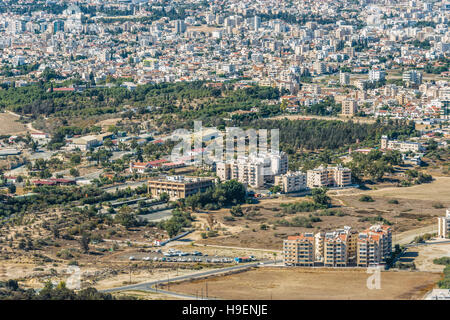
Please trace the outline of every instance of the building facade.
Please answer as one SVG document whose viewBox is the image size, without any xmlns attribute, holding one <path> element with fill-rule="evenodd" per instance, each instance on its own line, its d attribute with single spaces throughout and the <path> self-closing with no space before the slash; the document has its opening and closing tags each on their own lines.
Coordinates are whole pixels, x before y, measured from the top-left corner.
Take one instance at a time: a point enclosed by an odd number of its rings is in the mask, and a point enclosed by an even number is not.
<svg viewBox="0 0 450 320">
<path fill-rule="evenodd" d="M 381 149 L 384 150 L 396 150 L 402 152 L 407 152 L 409 151 L 418 153 L 422 151 L 423 149 L 422 145 L 420 143 L 414 142 L 405 141 L 391 140 L 386 136 L 382 136 L 381 141 Z"/>
<path fill-rule="evenodd" d="M 345 187 L 351 185 L 351 169 L 343 167 L 339 165 L 335 167 L 327 167 L 323 166 L 307 171 L 307 185 L 309 188 L 330 187 Z"/>
<path fill-rule="evenodd" d="M 298 236 L 292 236 L 288 237 L 288 239 L 283 241 L 283 260 L 285 265 L 294 266 L 314 266 L 315 257 L 314 245 L 315 239 L 313 233 L 305 233 Z"/>
<path fill-rule="evenodd" d="M 275 185 L 280 186 L 283 193 L 297 192 L 307 189 L 307 174 L 300 171 L 295 172 L 289 172 L 283 175 L 275 176 Z"/>
<path fill-rule="evenodd" d="M 438 237 L 443 238 L 449 238 L 450 236 L 450 209 L 447 209 L 446 212 L 446 216 L 442 217 L 438 217 Z"/>
<path fill-rule="evenodd" d="M 199 192 L 203 192 L 210 188 L 214 186 L 214 179 L 210 178 L 192 178 L 181 176 L 167 176 L 169 177 L 156 178 L 148 180 L 149 187 L 152 197 L 156 198 L 159 197 L 164 193 L 168 194 L 171 199 L 183 199 Z"/>
<path fill-rule="evenodd" d="M 357 265 L 361 267 L 365 267 L 383 265 L 389 257 L 392 251 L 392 235 L 390 226 L 380 225 L 374 225 L 358 234 L 357 249 Z"/>
</svg>

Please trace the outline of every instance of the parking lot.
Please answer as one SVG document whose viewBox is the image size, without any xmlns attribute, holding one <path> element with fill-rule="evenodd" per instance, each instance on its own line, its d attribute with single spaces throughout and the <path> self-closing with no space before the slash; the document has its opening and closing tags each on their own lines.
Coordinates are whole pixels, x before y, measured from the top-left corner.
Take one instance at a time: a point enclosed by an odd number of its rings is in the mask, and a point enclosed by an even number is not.
<svg viewBox="0 0 450 320">
<path fill-rule="evenodd" d="M 198 251 L 187 252 L 176 250 L 171 249 L 163 251 L 160 249 L 155 251 L 143 253 L 141 252 L 128 256 L 128 260 L 133 261 L 142 261 L 165 262 L 196 263 L 235 263 L 234 257 L 216 256 L 209 256 L 208 254 L 204 254 Z M 250 257 L 252 261 L 256 261 L 256 258 Z"/>
</svg>

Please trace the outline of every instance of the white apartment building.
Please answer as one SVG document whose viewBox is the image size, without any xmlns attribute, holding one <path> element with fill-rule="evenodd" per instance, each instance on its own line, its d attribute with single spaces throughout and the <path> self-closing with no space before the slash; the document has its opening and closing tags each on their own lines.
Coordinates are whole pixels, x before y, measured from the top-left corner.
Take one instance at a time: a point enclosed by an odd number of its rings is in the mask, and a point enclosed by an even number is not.
<svg viewBox="0 0 450 320">
<path fill-rule="evenodd" d="M 416 142 L 401 141 L 395 140 L 389 140 L 387 136 L 382 136 L 381 141 L 381 149 L 384 150 L 397 150 L 401 152 L 406 152 L 411 151 L 416 153 L 421 152 L 423 148 L 421 144 Z"/>
<path fill-rule="evenodd" d="M 380 81 L 385 79 L 385 72 L 384 70 L 376 69 L 371 69 L 369 72 L 369 81 Z"/>
<path fill-rule="evenodd" d="M 404 82 L 412 84 L 421 84 L 422 80 L 422 74 L 416 70 L 408 70 L 410 71 L 405 71 L 402 76 L 403 83 Z"/>
<path fill-rule="evenodd" d="M 326 167 L 322 165 L 317 168 L 307 171 L 307 186 L 310 188 L 315 188 L 331 186 L 332 187 L 343 187 L 351 185 L 351 170 L 340 165 L 333 167 Z"/>
<path fill-rule="evenodd" d="M 450 235 L 450 209 L 447 209 L 446 212 L 446 216 L 442 217 L 438 217 L 438 237 L 443 238 L 448 238 Z"/>
<path fill-rule="evenodd" d="M 343 85 L 349 85 L 350 83 L 350 75 L 347 73 L 342 72 L 339 74 L 340 84 Z"/>
<path fill-rule="evenodd" d="M 216 163 L 216 175 L 223 181 L 234 179 L 244 184 L 246 184 L 254 188 L 259 188 L 263 186 L 265 182 L 273 180 L 275 176 L 285 174 L 288 169 L 288 158 L 286 153 L 282 152 L 278 154 L 269 154 L 271 153 L 263 154 L 251 155 L 239 158 L 233 161 L 223 162 Z"/>
</svg>

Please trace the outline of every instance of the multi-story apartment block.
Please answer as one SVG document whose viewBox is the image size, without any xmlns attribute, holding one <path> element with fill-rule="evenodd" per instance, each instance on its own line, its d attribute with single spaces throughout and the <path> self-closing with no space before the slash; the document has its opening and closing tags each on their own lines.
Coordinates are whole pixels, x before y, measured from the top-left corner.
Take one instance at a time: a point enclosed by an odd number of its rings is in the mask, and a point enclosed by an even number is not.
<svg viewBox="0 0 450 320">
<path fill-rule="evenodd" d="M 446 101 L 442 101 L 442 103 L 440 111 L 440 118 L 443 119 L 450 119 L 450 100 L 444 100 Z"/>
<path fill-rule="evenodd" d="M 339 229 L 332 232 L 304 233 L 297 236 L 288 237 L 283 243 L 283 248 L 284 264 L 289 265 L 314 266 L 316 262 L 322 264 L 326 267 L 343 267 L 356 264 L 357 243 L 358 233 L 350 227 L 346 226 L 342 229 Z"/>
<path fill-rule="evenodd" d="M 288 239 L 283 241 L 283 259 L 285 265 L 298 266 L 314 266 L 315 256 L 314 245 L 315 239 L 313 233 L 305 233 L 298 236 L 292 236 L 288 237 Z"/>
<path fill-rule="evenodd" d="M 347 168 L 343 167 L 339 165 L 335 167 L 326 167 L 322 165 L 321 166 L 312 170 L 307 170 L 307 185 L 309 188 L 328 187 L 326 186 L 337 187 L 343 187 L 351 185 L 351 170 Z"/>
<path fill-rule="evenodd" d="M 354 115 L 357 111 L 357 104 L 356 100 L 351 99 L 347 99 L 342 101 L 342 115 L 349 116 L 350 116 Z"/>
<path fill-rule="evenodd" d="M 443 238 L 449 238 L 450 234 L 450 209 L 447 209 L 446 212 L 446 216 L 442 217 L 438 217 L 438 237 Z"/>
<path fill-rule="evenodd" d="M 386 74 L 384 70 L 378 69 L 371 69 L 369 72 L 369 81 L 381 81 L 385 79 L 385 74 Z"/>
<path fill-rule="evenodd" d="M 273 181 L 275 176 L 286 173 L 288 168 L 288 157 L 286 153 L 282 152 L 278 154 L 251 155 L 247 157 L 242 157 L 232 161 L 216 163 L 216 173 L 219 178 L 224 181 L 232 179 L 235 179 L 240 182 L 255 188 L 259 188 L 263 186 L 266 181 Z"/>
<path fill-rule="evenodd" d="M 335 232 L 326 233 L 324 239 L 324 258 L 323 262 L 325 267 L 343 267 L 347 266 L 348 262 L 348 254 L 346 242 L 348 237 L 344 234 L 340 234 Z"/>
<path fill-rule="evenodd" d="M 153 178 L 148 181 L 150 191 L 153 197 L 159 197 L 161 194 L 166 193 L 170 196 L 171 199 L 179 199 L 188 197 L 199 192 L 203 192 L 214 185 L 214 179 L 210 178 L 192 178 L 181 176 L 167 176 L 169 177 Z"/>
<path fill-rule="evenodd" d="M 374 225 L 359 234 L 357 244 L 357 265 L 363 267 L 382 265 L 390 255 L 392 251 L 392 238 L 391 229 L 389 226 L 381 225 Z"/>
<path fill-rule="evenodd" d="M 408 70 L 410 71 L 405 71 L 402 76 L 402 81 L 408 84 L 415 84 L 420 85 L 422 81 L 422 74 L 416 70 Z"/>
<path fill-rule="evenodd" d="M 384 150 L 397 150 L 401 152 L 406 152 L 410 151 L 418 153 L 422 151 L 423 149 L 422 145 L 420 143 L 414 142 L 405 141 L 391 140 L 386 136 L 382 136 L 381 141 L 381 149 Z"/>
<path fill-rule="evenodd" d="M 343 85 L 349 85 L 350 83 L 350 75 L 348 73 L 340 72 L 339 76 L 340 84 Z"/>
<path fill-rule="evenodd" d="M 351 229 L 351 227 L 346 226 L 342 229 L 339 229 L 333 232 L 329 232 L 324 235 L 321 239 L 323 239 L 323 260 L 324 266 L 334 267 L 339 266 L 346 266 L 350 264 L 354 264 L 356 261 L 357 235 L 356 231 Z"/>
<path fill-rule="evenodd" d="M 277 185 L 281 187 L 283 193 L 297 192 L 303 190 L 307 188 L 307 174 L 300 171 L 296 171 L 298 172 L 287 172 L 289 173 L 283 175 L 275 176 L 275 185 Z"/>
</svg>

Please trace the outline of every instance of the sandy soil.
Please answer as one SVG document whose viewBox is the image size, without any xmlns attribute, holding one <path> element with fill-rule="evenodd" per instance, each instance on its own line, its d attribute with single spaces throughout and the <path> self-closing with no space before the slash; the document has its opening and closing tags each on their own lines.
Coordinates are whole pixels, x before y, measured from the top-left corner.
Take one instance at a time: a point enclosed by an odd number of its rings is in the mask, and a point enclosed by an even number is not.
<svg viewBox="0 0 450 320">
<path fill-rule="evenodd" d="M 450 177 L 435 177 L 435 181 L 431 183 L 427 184 L 423 184 L 410 187 L 398 188 L 388 188 L 376 190 L 372 190 L 364 193 L 376 196 L 380 196 L 406 199 L 427 200 L 439 201 L 446 204 L 450 205 Z"/>
<path fill-rule="evenodd" d="M 409 272 L 381 272 L 381 289 L 368 289 L 366 284 L 369 276 L 365 270 L 335 270 L 296 268 L 261 268 L 255 270 L 207 280 L 208 296 L 229 299 L 293 299 L 297 300 L 308 299 L 337 299 L 341 300 L 376 299 L 382 300 L 387 299 L 421 299 L 427 291 L 431 289 L 441 277 L 439 273 Z M 206 288 L 206 280 L 192 281 L 170 286 L 172 291 L 194 294 Z"/>
<path fill-rule="evenodd" d="M 203 272 L 209 270 L 205 268 L 195 271 L 191 269 L 185 270 L 181 269 L 177 270 L 153 270 L 149 268 L 148 270 L 136 272 L 132 272 L 131 277 L 131 283 L 136 283 L 149 282 L 164 279 L 168 279 L 188 274 L 193 274 L 197 272 Z M 100 290 L 128 285 L 130 280 L 130 273 L 123 273 L 112 277 L 99 281 L 95 284 L 95 287 Z"/>
<path fill-rule="evenodd" d="M 10 113 L 0 113 L 0 135 L 13 135 L 22 134 L 27 132 L 27 127 L 23 124 L 16 121 L 20 118 Z"/>
<path fill-rule="evenodd" d="M 402 262 L 415 262 L 416 268 L 420 271 L 437 272 L 442 272 L 445 267 L 444 265 L 433 264 L 433 259 L 440 258 L 446 256 L 450 257 L 450 243 L 444 243 L 440 244 L 436 243 L 437 244 L 415 247 L 409 248 L 405 254 L 400 260 Z"/>
</svg>

